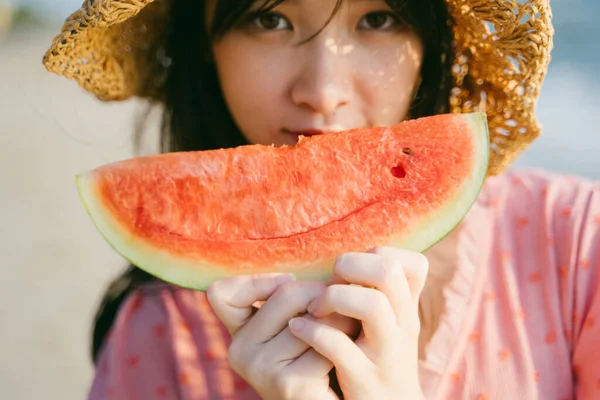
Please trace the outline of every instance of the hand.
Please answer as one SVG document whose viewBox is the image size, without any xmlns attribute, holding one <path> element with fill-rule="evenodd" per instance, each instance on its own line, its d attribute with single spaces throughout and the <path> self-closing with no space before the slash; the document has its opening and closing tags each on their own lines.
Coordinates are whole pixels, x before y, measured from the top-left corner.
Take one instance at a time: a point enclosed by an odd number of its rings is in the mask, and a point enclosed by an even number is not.
<svg viewBox="0 0 600 400">
<path fill-rule="evenodd" d="M 207 292 L 207 298 L 216 314 L 228 329 L 232 336 L 232 341 L 228 353 L 230 365 L 264 400 L 297 399 L 333 400 L 338 397 L 329 387 L 329 373 L 333 367 L 332 363 L 290 332 L 288 325 L 289 320 L 299 314 L 305 314 L 308 304 L 319 296 L 327 288 L 324 282 L 296 282 L 288 275 L 265 274 L 252 276 L 237 276 L 221 280 L 210 286 Z M 332 327 L 341 334 L 352 334 L 356 337 L 360 328 L 358 321 L 337 315 L 331 315 L 319 320 L 319 325 Z M 257 302 L 265 301 L 258 311 L 251 306 Z M 306 319 L 317 322 L 314 318 L 307 315 Z"/>
<path fill-rule="evenodd" d="M 308 308 L 313 317 L 320 318 L 336 313 L 362 321 L 362 331 L 356 342 L 334 327 L 302 317 L 291 320 L 292 334 L 304 341 L 334 364 L 339 383 L 346 400 L 364 399 L 424 399 L 419 383 L 418 368 L 418 340 L 420 329 L 418 313 L 418 301 L 428 273 L 428 261 L 423 255 L 391 248 L 379 248 L 367 253 L 345 253 L 336 261 L 332 283 Z"/>
</svg>

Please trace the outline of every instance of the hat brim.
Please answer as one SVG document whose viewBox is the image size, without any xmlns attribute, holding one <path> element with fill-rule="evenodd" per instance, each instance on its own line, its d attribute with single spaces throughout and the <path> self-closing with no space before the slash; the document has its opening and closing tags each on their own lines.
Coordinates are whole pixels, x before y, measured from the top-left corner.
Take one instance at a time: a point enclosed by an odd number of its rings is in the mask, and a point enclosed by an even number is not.
<svg viewBox="0 0 600 400">
<path fill-rule="evenodd" d="M 495 175 L 501 172 L 540 135 L 541 127 L 535 116 L 536 104 L 549 62 L 553 36 L 552 15 L 548 0 L 530 0 L 523 3 L 513 0 L 446 0 L 453 23 L 455 57 L 453 71 L 454 86 L 450 97 L 451 113 L 466 113 L 479 110 L 487 113 L 489 126 L 491 149 L 488 175 Z M 167 24 L 169 1 L 163 0 L 86 0 L 80 9 L 68 17 L 60 33 L 44 56 L 43 63 L 48 70 L 76 81 L 85 89 L 105 101 L 124 100 L 134 96 L 159 100 L 165 68 L 159 35 L 160 30 L 151 28 Z"/>
</svg>

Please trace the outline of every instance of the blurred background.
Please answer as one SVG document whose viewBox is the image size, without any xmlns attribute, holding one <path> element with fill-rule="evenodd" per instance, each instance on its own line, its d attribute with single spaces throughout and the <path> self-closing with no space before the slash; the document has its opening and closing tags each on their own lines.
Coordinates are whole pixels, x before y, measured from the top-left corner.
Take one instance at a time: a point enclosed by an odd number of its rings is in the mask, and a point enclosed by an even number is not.
<svg viewBox="0 0 600 400">
<path fill-rule="evenodd" d="M 80 204 L 74 187 L 74 175 L 108 162 L 132 156 L 131 129 L 141 107 L 134 101 L 111 104 L 100 103 L 69 80 L 47 73 L 41 63 L 43 54 L 60 28 L 62 21 L 81 4 L 81 0 L 0 0 L 0 241 L 2 248 L 4 273 L 0 289 L 0 398 L 16 400 L 26 399 L 67 400 L 85 398 L 92 374 L 89 352 L 90 325 L 93 313 L 106 284 L 125 264 L 98 235 Z M 553 60 L 539 100 L 539 117 L 544 126 L 544 135 L 517 162 L 517 166 L 535 166 L 600 179 L 600 23 L 600 0 L 552 0 L 556 33 Z M 156 124 L 150 123 L 146 150 L 151 153 Z"/>
</svg>

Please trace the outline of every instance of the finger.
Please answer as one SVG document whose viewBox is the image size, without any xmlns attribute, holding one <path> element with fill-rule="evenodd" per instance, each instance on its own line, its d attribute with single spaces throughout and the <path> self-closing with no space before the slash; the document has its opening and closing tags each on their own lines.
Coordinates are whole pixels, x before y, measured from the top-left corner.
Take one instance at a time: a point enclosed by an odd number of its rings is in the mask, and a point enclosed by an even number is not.
<svg viewBox="0 0 600 400">
<path fill-rule="evenodd" d="M 262 274 L 260 275 L 244 275 L 227 278 L 215 282 L 207 289 L 207 298 L 214 312 L 227 328 L 231 334 L 237 332 L 246 322 L 253 312 L 252 304 L 258 301 L 263 301 L 270 297 L 276 290 L 281 285 L 294 279 L 294 276 L 289 274 Z"/>
<path fill-rule="evenodd" d="M 320 384 L 311 385 L 306 383 L 316 379 L 329 380 L 329 373 L 333 367 L 333 363 L 310 347 L 307 351 L 295 360 L 287 367 L 288 376 L 294 381 L 290 384 L 292 388 L 291 392 L 295 394 L 295 398 L 308 399 L 331 400 L 339 400 L 339 398 L 329 386 Z M 322 392 L 323 388 L 326 388 L 326 392 Z"/>
<path fill-rule="evenodd" d="M 388 259 L 394 260 L 399 264 L 394 264 L 394 267 L 400 265 L 403 270 L 406 279 L 410 290 L 412 302 L 418 305 L 419 299 L 426 282 L 429 269 L 429 260 L 424 254 L 391 247 L 378 247 L 369 251 Z"/>
<path fill-rule="evenodd" d="M 362 325 L 359 319 L 352 318 L 336 313 L 331 314 L 321 318 L 316 318 L 317 322 L 325 324 L 339 330 L 349 336 L 350 338 L 355 339 L 359 334 L 362 328 Z M 305 315 L 304 317 L 310 319 L 314 317 L 310 315 Z"/>
<path fill-rule="evenodd" d="M 274 355 L 275 361 L 286 363 L 296 359 L 308 350 L 308 345 L 291 333 L 287 325 L 283 330 L 267 343 L 264 351 L 270 352 Z M 318 319 L 319 322 L 332 327 L 342 332 L 352 338 L 356 338 L 360 332 L 361 325 L 358 320 L 350 318 L 335 313 L 323 318 Z M 313 319 L 308 314 L 303 317 Z"/>
<path fill-rule="evenodd" d="M 392 340 L 392 336 L 396 331 L 397 326 L 396 317 L 386 296 L 380 291 L 359 286 L 339 285 L 334 285 L 328 287 L 318 299 L 309 306 L 308 310 L 315 318 L 335 313 L 362 321 L 365 338 L 369 343 L 375 344 L 376 348 L 384 347 Z"/>
<path fill-rule="evenodd" d="M 334 266 L 334 274 L 338 276 L 347 282 L 360 285 L 364 287 L 374 288 L 383 293 L 387 298 L 394 313 L 395 319 L 399 324 L 404 313 L 403 311 L 412 304 L 411 292 L 402 266 L 398 260 L 398 257 L 391 257 L 388 251 L 383 254 L 378 254 L 373 251 L 381 251 L 376 249 L 367 253 L 346 253 L 338 257 Z"/>
<path fill-rule="evenodd" d="M 410 285 L 408 279 L 404 271 L 404 259 L 400 258 L 398 253 L 394 253 L 394 249 L 378 247 L 370 251 L 382 257 L 382 262 L 377 275 L 382 282 L 377 288 L 383 292 L 389 300 L 397 320 L 398 324 L 407 320 L 407 315 L 411 315 L 415 316 L 415 314 L 408 314 L 406 310 L 418 310 L 418 304 L 414 304 Z"/>
<path fill-rule="evenodd" d="M 327 376 L 333 367 L 333 363 L 321 354 L 316 351 L 301 339 L 296 338 L 306 344 L 308 350 L 303 354 L 290 363 L 288 367 L 290 375 L 295 375 L 306 378 L 313 378 L 316 376 Z"/>
<path fill-rule="evenodd" d="M 340 374 L 346 379 L 359 381 L 364 378 L 364 372 L 373 367 L 372 363 L 355 343 L 345 334 L 338 330 L 310 319 L 301 317 L 292 319 L 289 324 L 291 332 L 296 336 L 304 341 L 309 345 L 317 352 L 332 362 Z"/>
<path fill-rule="evenodd" d="M 307 306 L 325 290 L 325 284 L 321 282 L 298 281 L 296 282 L 289 282 L 278 287 L 262 306 L 244 326 L 238 332 L 239 337 L 249 344 L 264 343 L 272 339 L 284 329 L 290 319 L 302 313 L 306 313 Z"/>
<path fill-rule="evenodd" d="M 413 304 L 415 309 L 418 309 L 419 298 L 425 283 L 428 271 L 428 260 L 424 255 L 391 247 L 378 247 L 366 253 L 347 253 L 339 257 L 334 267 L 334 274 L 344 281 L 378 289 L 387 296 L 399 322 L 404 314 L 403 310 L 407 304 Z"/>
</svg>

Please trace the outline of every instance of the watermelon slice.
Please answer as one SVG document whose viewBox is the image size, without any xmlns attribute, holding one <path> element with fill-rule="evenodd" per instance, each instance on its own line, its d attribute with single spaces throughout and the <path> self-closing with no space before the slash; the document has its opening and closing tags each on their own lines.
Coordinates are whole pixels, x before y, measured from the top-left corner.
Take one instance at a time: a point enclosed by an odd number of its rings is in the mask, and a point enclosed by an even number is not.
<svg viewBox="0 0 600 400">
<path fill-rule="evenodd" d="M 215 280 L 237 274 L 291 272 L 299 279 L 327 280 L 335 259 L 342 252 L 364 251 L 377 246 L 393 246 L 415 251 L 424 251 L 447 235 L 464 217 L 476 199 L 486 175 L 489 152 L 489 138 L 486 117 L 483 113 L 441 115 L 403 122 L 393 127 L 351 130 L 299 139 L 298 145 L 280 147 L 257 145 L 199 152 L 170 153 L 137 158 L 109 164 L 76 177 L 80 197 L 97 228 L 114 249 L 136 266 L 168 282 L 184 287 L 205 290 Z"/>
</svg>

